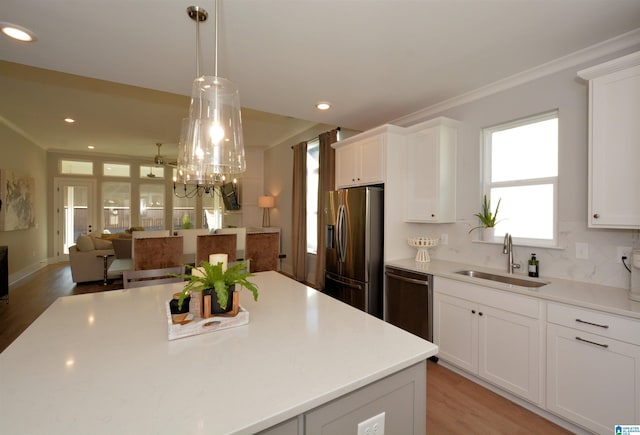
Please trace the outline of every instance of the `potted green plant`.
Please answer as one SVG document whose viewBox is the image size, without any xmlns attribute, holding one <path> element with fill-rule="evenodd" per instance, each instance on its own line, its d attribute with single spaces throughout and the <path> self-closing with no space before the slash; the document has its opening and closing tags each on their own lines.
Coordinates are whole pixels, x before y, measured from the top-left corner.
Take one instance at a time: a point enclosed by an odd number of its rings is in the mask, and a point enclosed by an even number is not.
<svg viewBox="0 0 640 435">
<path fill-rule="evenodd" d="M 490 201 L 485 194 L 483 195 L 482 210 L 480 213 L 473 214 L 481 221 L 481 225 L 475 227 L 470 230 L 469 233 L 477 229 L 489 229 L 493 230 L 499 221 L 497 219 L 498 212 L 501 200 L 499 199 L 494 213 L 491 210 L 491 206 Z M 483 240 L 489 240 L 493 238 L 493 234 L 487 236 L 483 234 Z"/>
<path fill-rule="evenodd" d="M 212 296 L 215 294 L 218 305 L 228 312 L 227 306 L 230 301 L 230 295 L 235 289 L 236 284 L 246 288 L 253 293 L 254 300 L 258 301 L 258 290 L 255 284 L 251 283 L 247 278 L 255 276 L 247 271 L 247 267 L 246 262 L 240 261 L 234 262 L 224 272 L 222 263 L 218 263 L 213 265 L 203 260 L 198 268 L 198 272 L 194 272 L 195 267 L 187 265 L 186 267 L 192 270 L 192 274 L 188 275 L 174 275 L 187 279 L 188 281 L 181 293 L 178 302 L 179 309 L 181 309 L 184 299 L 192 292 L 203 292 L 212 291 Z"/>
<path fill-rule="evenodd" d="M 192 224 L 189 215 L 186 213 L 185 212 L 182 218 L 182 229 L 190 229 L 192 228 Z"/>
</svg>

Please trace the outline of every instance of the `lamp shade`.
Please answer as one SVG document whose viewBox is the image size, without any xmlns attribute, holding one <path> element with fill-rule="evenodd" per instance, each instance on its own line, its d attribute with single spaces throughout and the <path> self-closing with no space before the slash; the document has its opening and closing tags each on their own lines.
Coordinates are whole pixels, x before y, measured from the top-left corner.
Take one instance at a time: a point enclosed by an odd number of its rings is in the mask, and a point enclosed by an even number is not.
<svg viewBox="0 0 640 435">
<path fill-rule="evenodd" d="M 259 196 L 258 201 L 258 206 L 261 208 L 274 208 L 275 206 L 275 197 L 273 196 Z"/>
</svg>

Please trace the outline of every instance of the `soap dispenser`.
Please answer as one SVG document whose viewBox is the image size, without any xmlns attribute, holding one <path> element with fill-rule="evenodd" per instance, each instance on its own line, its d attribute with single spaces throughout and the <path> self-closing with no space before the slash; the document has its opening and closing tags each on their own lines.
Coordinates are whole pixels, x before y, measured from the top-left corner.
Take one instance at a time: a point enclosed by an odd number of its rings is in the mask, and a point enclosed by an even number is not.
<svg viewBox="0 0 640 435">
<path fill-rule="evenodd" d="M 539 262 L 536 258 L 536 254 L 532 252 L 531 257 L 531 258 L 528 262 L 528 275 L 531 277 L 539 277 Z"/>
</svg>

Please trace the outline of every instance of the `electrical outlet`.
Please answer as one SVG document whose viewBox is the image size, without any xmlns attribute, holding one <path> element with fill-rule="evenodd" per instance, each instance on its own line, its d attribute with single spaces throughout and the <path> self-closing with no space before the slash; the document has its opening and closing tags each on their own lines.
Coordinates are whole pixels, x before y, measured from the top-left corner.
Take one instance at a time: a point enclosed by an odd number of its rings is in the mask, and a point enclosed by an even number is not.
<svg viewBox="0 0 640 435">
<path fill-rule="evenodd" d="M 631 260 L 632 247 L 617 247 L 617 250 L 616 263 L 620 263 L 623 261 L 621 260 L 623 256 L 626 256 L 628 260 Z"/>
<path fill-rule="evenodd" d="M 443 245 L 448 245 L 448 234 L 441 234 L 440 237 L 440 244 Z"/>
<path fill-rule="evenodd" d="M 379 414 L 359 423 L 358 426 L 357 435 L 384 435 L 385 421 L 385 411 Z"/>
</svg>

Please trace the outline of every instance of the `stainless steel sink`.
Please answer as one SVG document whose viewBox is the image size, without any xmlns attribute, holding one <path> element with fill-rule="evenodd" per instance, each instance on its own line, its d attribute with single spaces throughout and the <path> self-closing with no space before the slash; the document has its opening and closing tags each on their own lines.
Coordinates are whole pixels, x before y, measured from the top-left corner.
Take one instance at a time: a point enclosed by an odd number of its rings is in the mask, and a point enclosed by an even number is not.
<svg viewBox="0 0 640 435">
<path fill-rule="evenodd" d="M 506 276 L 489 273 L 473 270 L 462 270 L 454 273 L 458 274 L 463 275 L 470 277 L 493 281 L 525 287 L 534 288 L 541 287 L 549 283 L 538 281 L 533 281 L 510 276 Z"/>
</svg>

